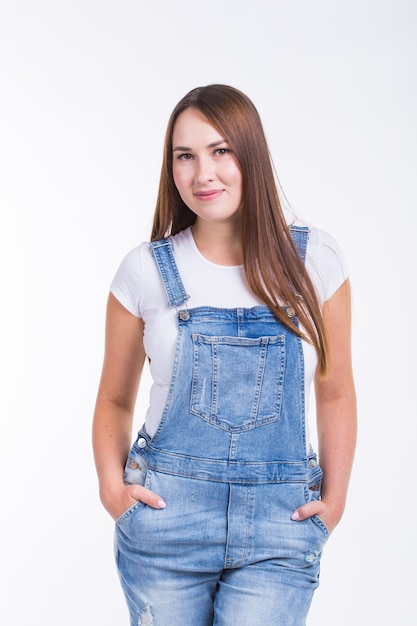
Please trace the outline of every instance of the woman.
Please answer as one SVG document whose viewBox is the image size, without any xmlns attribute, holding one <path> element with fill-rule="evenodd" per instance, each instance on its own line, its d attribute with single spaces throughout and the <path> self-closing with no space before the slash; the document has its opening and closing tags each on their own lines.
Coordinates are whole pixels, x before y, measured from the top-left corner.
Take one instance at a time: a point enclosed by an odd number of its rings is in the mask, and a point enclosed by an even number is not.
<svg viewBox="0 0 417 626">
<path fill-rule="evenodd" d="M 321 230 L 285 224 L 261 120 L 252 102 L 237 89 L 219 84 L 191 90 L 178 104 L 169 119 L 151 243 L 138 246 L 123 261 L 112 284 L 108 302 L 105 357 L 94 419 L 93 441 L 102 502 L 116 522 L 116 560 L 133 625 L 230 626 L 263 625 L 300 626 L 304 623 L 318 579 L 321 553 L 326 540 L 342 516 L 354 452 L 356 431 L 355 398 L 350 349 L 350 291 L 346 272 L 335 241 Z M 153 382 L 145 423 L 131 448 L 132 424 L 138 387 L 145 358 L 149 358 Z M 309 440 L 307 416 L 310 385 L 314 379 L 320 466 Z"/>
</svg>

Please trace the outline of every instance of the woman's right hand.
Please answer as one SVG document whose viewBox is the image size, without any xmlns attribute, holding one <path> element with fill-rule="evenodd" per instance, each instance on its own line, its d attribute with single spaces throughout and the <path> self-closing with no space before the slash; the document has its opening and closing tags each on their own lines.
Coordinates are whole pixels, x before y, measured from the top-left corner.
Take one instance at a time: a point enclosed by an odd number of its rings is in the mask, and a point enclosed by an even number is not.
<svg viewBox="0 0 417 626">
<path fill-rule="evenodd" d="M 109 491 L 107 491 L 101 495 L 102 502 L 105 508 L 115 521 L 120 517 L 138 501 L 140 501 L 156 509 L 161 509 L 165 508 L 166 504 L 162 498 L 158 495 L 145 487 L 138 485 L 123 485 Z"/>
<path fill-rule="evenodd" d="M 110 292 L 107 306 L 105 356 L 93 421 L 93 443 L 95 460 L 100 488 L 100 498 L 105 508 L 115 521 L 139 500 L 155 509 L 165 509 L 165 503 L 159 495 L 138 484 L 125 484 L 123 480 L 125 464 L 131 447 L 132 425 L 138 387 L 146 355 L 143 343 L 144 327 L 143 319 L 133 316 Z"/>
</svg>

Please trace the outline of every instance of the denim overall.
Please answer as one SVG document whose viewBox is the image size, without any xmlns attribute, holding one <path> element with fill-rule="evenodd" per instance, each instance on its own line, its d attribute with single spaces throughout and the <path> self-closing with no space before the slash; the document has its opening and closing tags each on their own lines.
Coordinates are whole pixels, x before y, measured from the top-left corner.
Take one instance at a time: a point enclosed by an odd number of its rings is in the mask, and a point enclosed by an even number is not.
<svg viewBox="0 0 417 626">
<path fill-rule="evenodd" d="M 167 293 L 169 304 L 177 309 L 178 333 L 172 378 L 165 408 L 158 431 L 152 440 L 142 428 L 130 452 L 125 471 L 125 483 L 144 485 L 161 496 L 167 504 L 166 509 L 156 510 L 139 501 L 120 517 L 116 524 L 116 559 L 133 626 L 303 626 L 318 581 L 321 551 L 328 536 L 328 530 L 318 516 L 296 523 L 289 516 L 298 507 L 320 496 L 321 471 L 314 452 L 306 453 L 303 353 L 301 339 L 281 323 L 266 306 L 230 309 L 206 307 L 186 309 L 187 295 L 177 268 L 169 238 L 150 244 Z M 305 257 L 308 232 L 306 228 L 292 227 L 292 235 L 301 256 Z"/>
</svg>

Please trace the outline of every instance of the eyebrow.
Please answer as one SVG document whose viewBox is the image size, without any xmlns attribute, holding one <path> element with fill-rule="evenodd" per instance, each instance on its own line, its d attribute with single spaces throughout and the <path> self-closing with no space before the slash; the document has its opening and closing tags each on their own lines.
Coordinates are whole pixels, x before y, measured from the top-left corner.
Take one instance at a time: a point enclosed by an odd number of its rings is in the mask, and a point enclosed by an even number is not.
<svg viewBox="0 0 417 626">
<path fill-rule="evenodd" d="M 214 148 L 224 143 L 228 144 L 229 143 L 226 139 L 222 139 L 208 145 L 207 148 Z M 178 151 L 187 152 L 191 152 L 192 148 L 184 146 L 177 146 L 173 148 L 173 152 Z"/>
</svg>

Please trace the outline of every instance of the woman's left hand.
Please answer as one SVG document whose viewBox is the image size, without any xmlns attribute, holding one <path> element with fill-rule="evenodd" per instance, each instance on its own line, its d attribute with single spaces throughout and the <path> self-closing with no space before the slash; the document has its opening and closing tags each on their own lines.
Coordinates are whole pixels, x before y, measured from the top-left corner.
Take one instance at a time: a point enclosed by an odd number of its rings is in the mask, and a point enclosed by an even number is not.
<svg viewBox="0 0 417 626">
<path fill-rule="evenodd" d="M 291 518 L 294 521 L 299 522 L 315 515 L 319 516 L 328 529 L 329 533 L 333 531 L 342 516 L 343 511 L 342 511 L 333 505 L 323 500 L 315 500 L 304 505 L 298 508 L 292 513 Z"/>
<path fill-rule="evenodd" d="M 323 474 L 321 484 L 321 499 L 315 499 L 295 509 L 290 517 L 296 522 L 302 521 L 317 514 L 331 534 L 343 515 L 356 441 L 356 398 L 352 370 L 350 340 L 351 314 L 350 283 L 347 279 L 323 306 L 322 314 L 328 346 L 329 365 L 326 375 L 316 374 L 315 383 L 318 453 L 319 464 Z"/>
</svg>

